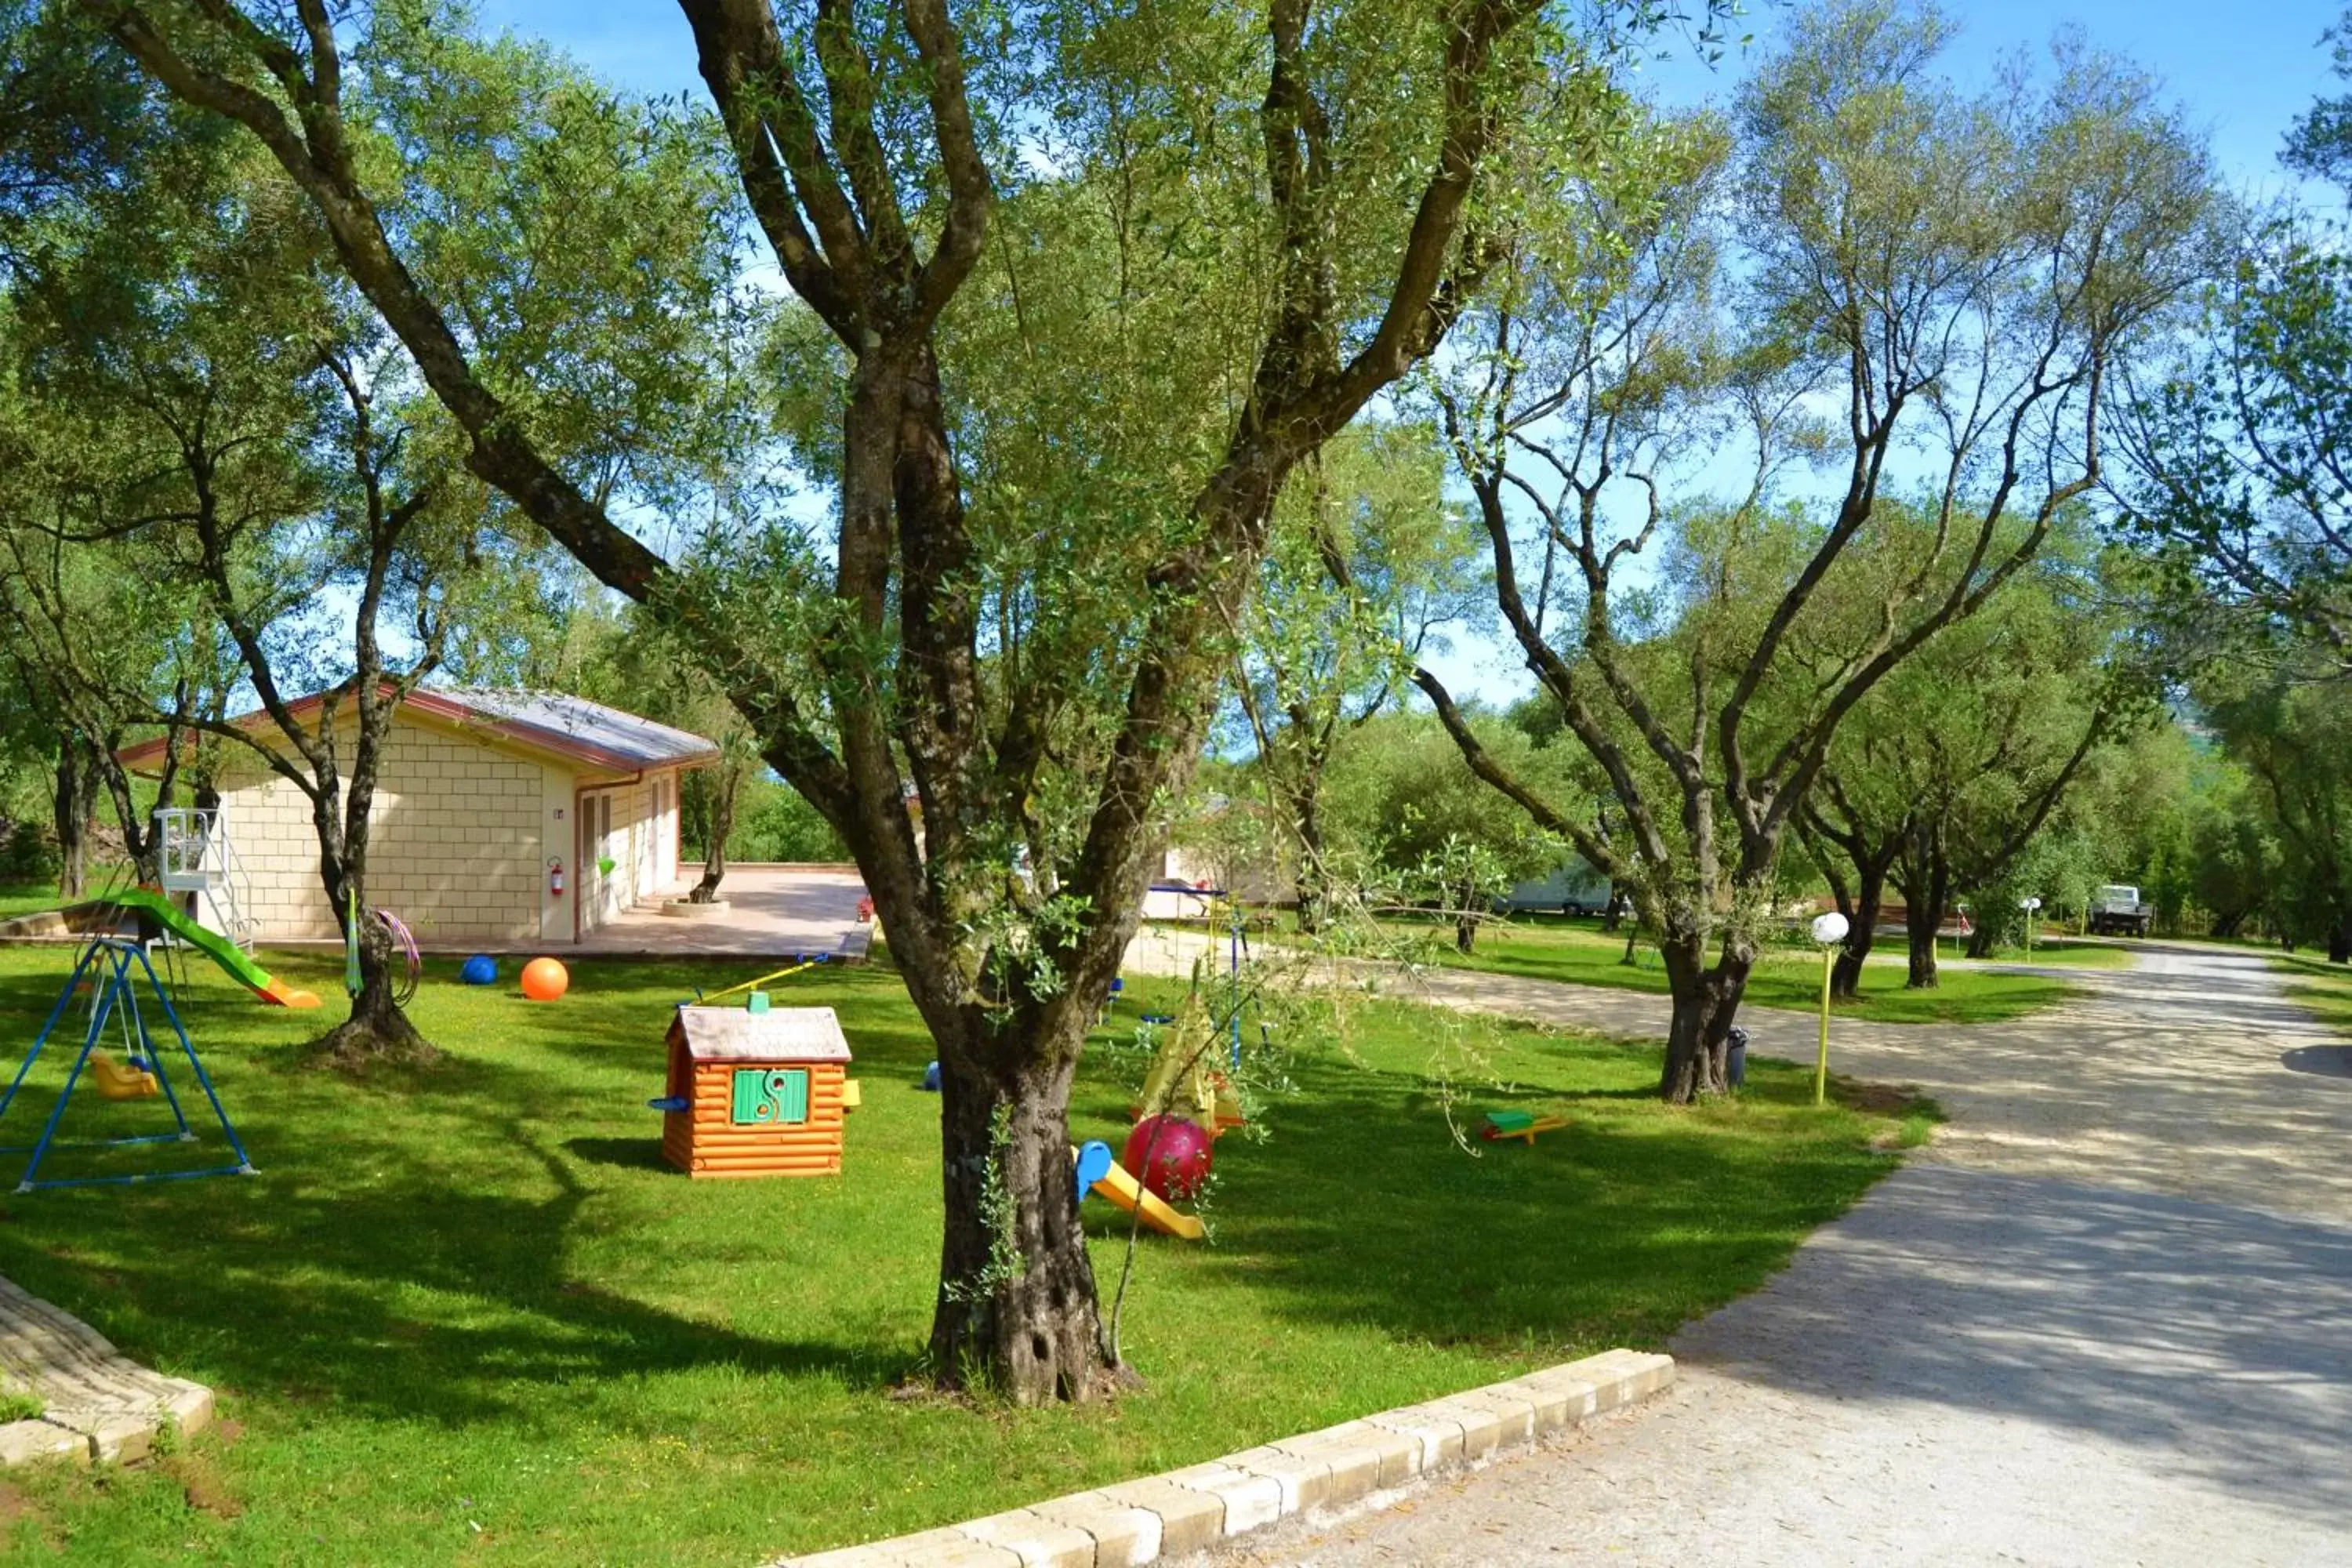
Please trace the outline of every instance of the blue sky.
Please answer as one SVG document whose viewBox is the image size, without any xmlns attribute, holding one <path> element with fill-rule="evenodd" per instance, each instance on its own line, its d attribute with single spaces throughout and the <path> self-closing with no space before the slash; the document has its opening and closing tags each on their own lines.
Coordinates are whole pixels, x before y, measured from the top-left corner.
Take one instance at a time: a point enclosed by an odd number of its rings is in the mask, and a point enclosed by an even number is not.
<svg viewBox="0 0 2352 1568">
<path fill-rule="evenodd" d="M 1965 83 L 1990 80 L 2001 59 L 2021 48 L 2038 51 L 2062 28 L 2077 28 L 2094 45 L 2130 58 L 2161 79 L 2210 142 L 2226 179 L 2257 199 L 2294 193 L 2296 184 L 2277 166 L 2276 154 L 2288 126 L 2323 91 L 2336 90 L 2321 34 L 2338 16 L 2342 0 L 2240 0 L 2227 6 L 2181 0 L 1946 0 L 1945 9 L 1960 26 L 1946 58 L 1948 68 Z M 604 79 L 649 94 L 702 94 L 689 29 L 677 7 L 664 0 L 483 0 L 479 11 L 488 25 L 549 39 Z M 1526 688 L 1523 672 L 1486 637 L 1460 636 L 1451 655 L 1432 661 L 1457 693 L 1503 699 Z M 1659 100 L 1684 107 L 1728 93 L 1740 70 L 1735 58 L 1710 71 L 1685 49 L 1645 67 Z M 1753 1 L 1741 26 L 1769 47 L 1790 8 Z M 2312 190 L 2305 200 L 2329 199 Z"/>
</svg>

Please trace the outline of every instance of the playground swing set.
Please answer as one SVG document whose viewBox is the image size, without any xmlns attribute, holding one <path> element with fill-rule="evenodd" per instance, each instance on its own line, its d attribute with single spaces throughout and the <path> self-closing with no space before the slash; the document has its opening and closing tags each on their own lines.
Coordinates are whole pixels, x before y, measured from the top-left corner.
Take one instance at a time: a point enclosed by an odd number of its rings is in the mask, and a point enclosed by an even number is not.
<svg viewBox="0 0 2352 1568">
<path fill-rule="evenodd" d="M 81 946 L 70 975 L 0 1098 L 0 1126 L 5 1126 L 39 1060 L 78 995 L 89 996 L 80 1044 L 35 1142 L 0 1145 L 0 1155 L 28 1154 L 15 1192 L 257 1173 L 173 998 L 186 992 L 185 974 L 177 969 L 181 950 L 199 951 L 265 1004 L 297 1009 L 317 1009 L 320 997 L 276 981 L 229 937 L 207 928 L 158 889 L 127 888 L 110 891 L 99 900 L 110 920 Z M 175 1051 L 216 1121 L 234 1160 L 189 1169 L 152 1170 L 45 1178 L 38 1173 L 57 1150 L 100 1150 L 200 1142 L 170 1064 Z M 109 1103 L 162 1099 L 173 1123 L 164 1131 L 64 1141 L 58 1137 L 68 1107 L 86 1081 Z M 423 961 L 413 933 L 394 912 L 381 908 L 371 910 L 406 963 L 395 994 L 403 1003 L 415 994 Z M 346 987 L 355 995 L 360 986 L 357 906 L 346 929 Z M 152 931 L 163 948 L 166 974 L 159 974 L 147 943 L 125 931 Z M 169 1040 L 160 1037 L 155 1019 L 169 1026 Z"/>
<path fill-rule="evenodd" d="M 0 1154 L 30 1154 L 15 1191 L 22 1194 L 37 1189 L 254 1173 L 255 1169 L 161 977 L 143 946 L 110 932 L 92 937 L 83 947 L 68 981 L 0 1100 L 0 1123 L 5 1123 L 29 1075 L 77 994 L 88 982 L 90 1004 L 79 1050 L 36 1142 L 0 1147 Z M 150 1023 L 150 1012 L 141 1006 L 138 984 L 142 978 L 155 1015 L 161 1016 L 227 1142 L 234 1162 L 192 1169 L 41 1179 L 38 1171 L 53 1149 L 117 1148 L 166 1142 L 192 1142 L 199 1140 Z M 86 1075 L 107 1101 L 163 1098 L 174 1123 L 170 1131 L 61 1142 L 57 1137 L 67 1109 Z M 112 1025 L 125 1048 L 120 1062 L 102 1045 Z"/>
</svg>

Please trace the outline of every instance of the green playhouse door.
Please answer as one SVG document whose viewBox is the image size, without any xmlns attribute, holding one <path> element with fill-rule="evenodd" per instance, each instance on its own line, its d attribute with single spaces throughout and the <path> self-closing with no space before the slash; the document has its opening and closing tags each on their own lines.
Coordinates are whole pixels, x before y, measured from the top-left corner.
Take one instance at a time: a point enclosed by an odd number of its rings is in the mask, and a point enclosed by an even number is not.
<svg viewBox="0 0 2352 1568">
<path fill-rule="evenodd" d="M 731 1121 L 738 1125 L 773 1126 L 803 1124 L 808 1121 L 810 1076 L 806 1068 L 747 1068 L 735 1070 L 731 1082 Z"/>
</svg>

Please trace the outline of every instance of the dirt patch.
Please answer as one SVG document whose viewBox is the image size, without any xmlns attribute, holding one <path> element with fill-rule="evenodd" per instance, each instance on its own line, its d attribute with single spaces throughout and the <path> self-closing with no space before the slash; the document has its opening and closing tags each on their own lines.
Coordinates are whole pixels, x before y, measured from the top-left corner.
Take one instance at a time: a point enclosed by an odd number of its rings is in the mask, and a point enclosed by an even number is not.
<svg viewBox="0 0 2352 1568">
<path fill-rule="evenodd" d="M 169 1457 L 161 1462 L 160 1469 L 180 1487 L 188 1508 L 221 1520 L 235 1520 L 245 1511 L 243 1505 L 234 1495 L 214 1462 L 204 1455 L 182 1452 Z"/>
<path fill-rule="evenodd" d="M 1924 1108 L 1924 1103 L 1916 1090 L 1895 1085 L 1839 1079 L 1832 1082 L 1833 1098 L 1841 1104 L 1866 1113 L 1901 1117 Z"/>
</svg>

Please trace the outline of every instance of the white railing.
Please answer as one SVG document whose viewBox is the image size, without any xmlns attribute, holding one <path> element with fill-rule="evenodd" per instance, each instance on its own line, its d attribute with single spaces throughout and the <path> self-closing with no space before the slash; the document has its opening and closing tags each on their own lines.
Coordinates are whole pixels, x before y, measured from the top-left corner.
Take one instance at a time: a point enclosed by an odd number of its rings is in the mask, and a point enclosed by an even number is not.
<svg viewBox="0 0 2352 1568">
<path fill-rule="evenodd" d="M 162 887 L 168 892 L 191 892 L 196 895 L 198 920 L 204 919 L 204 905 L 209 901 L 214 925 L 241 947 L 250 947 L 258 922 L 244 911 L 248 883 L 229 833 L 226 816 L 219 809 L 161 808 L 154 813 Z"/>
</svg>

